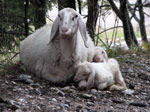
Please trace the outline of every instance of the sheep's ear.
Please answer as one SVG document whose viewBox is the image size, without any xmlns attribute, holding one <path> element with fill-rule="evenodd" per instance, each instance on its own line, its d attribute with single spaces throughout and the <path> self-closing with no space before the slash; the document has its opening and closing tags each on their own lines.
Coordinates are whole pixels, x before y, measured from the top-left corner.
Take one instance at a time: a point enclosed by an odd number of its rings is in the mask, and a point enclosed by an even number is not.
<svg viewBox="0 0 150 112">
<path fill-rule="evenodd" d="M 87 89 L 91 89 L 94 85 L 95 79 L 95 71 L 94 70 L 90 73 L 87 84 Z"/>
<path fill-rule="evenodd" d="M 87 39 L 87 32 L 85 24 L 83 21 L 83 20 L 79 14 L 79 20 L 78 18 L 79 26 L 79 30 L 83 39 L 85 47 L 89 48 L 88 47 L 87 42 L 88 37 Z"/>
<path fill-rule="evenodd" d="M 59 28 L 58 30 L 59 26 L 59 19 L 60 18 L 56 17 L 55 21 L 54 21 L 51 29 L 51 33 L 49 43 L 51 42 L 58 33 Z"/>
</svg>

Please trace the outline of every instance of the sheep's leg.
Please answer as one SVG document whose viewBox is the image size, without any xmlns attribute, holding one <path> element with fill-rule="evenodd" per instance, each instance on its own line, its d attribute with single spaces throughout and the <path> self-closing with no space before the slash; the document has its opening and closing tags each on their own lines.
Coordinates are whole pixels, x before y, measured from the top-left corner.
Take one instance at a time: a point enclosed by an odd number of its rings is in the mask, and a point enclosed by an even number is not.
<svg viewBox="0 0 150 112">
<path fill-rule="evenodd" d="M 85 89 L 87 86 L 87 81 L 85 80 L 81 80 L 78 85 L 79 89 Z"/>
</svg>

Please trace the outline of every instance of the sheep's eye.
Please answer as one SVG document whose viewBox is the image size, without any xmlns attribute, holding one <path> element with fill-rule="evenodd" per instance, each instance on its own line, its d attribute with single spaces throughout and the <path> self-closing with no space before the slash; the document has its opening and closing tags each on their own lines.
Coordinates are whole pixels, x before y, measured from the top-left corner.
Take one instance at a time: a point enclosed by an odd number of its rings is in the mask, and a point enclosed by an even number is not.
<svg viewBox="0 0 150 112">
<path fill-rule="evenodd" d="M 104 51 L 102 51 L 102 54 L 104 54 Z"/>
<path fill-rule="evenodd" d="M 72 21 L 79 16 L 77 15 L 75 15 L 72 19 Z"/>
<path fill-rule="evenodd" d="M 62 19 L 60 15 L 59 14 L 58 16 L 60 19 L 61 21 Z"/>
</svg>

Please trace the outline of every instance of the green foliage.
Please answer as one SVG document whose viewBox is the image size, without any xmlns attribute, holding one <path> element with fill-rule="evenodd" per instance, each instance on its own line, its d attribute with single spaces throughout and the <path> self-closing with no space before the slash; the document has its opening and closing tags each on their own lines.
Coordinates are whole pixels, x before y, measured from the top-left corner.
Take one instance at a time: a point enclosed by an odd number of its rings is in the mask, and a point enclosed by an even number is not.
<svg viewBox="0 0 150 112">
<path fill-rule="evenodd" d="M 0 49 L 1 53 L 6 48 L 10 50 L 17 46 L 19 46 L 20 41 L 24 39 L 25 37 L 25 2 L 26 4 L 25 0 L 4 0 L 0 1 L 0 24 L 0 47 L 4 49 Z M 34 14 L 35 14 L 35 4 L 33 4 L 33 0 L 30 0 L 29 3 L 28 9 L 27 18 L 29 29 L 29 34 L 33 32 L 35 30 L 34 25 L 35 18 L 36 18 Z M 45 10 L 51 9 L 52 5 L 53 4 L 54 4 L 58 1 L 54 0 L 46 0 L 46 8 Z"/>
<path fill-rule="evenodd" d="M 146 51 L 150 51 L 150 43 L 144 42 L 143 41 L 142 45 Z"/>
</svg>

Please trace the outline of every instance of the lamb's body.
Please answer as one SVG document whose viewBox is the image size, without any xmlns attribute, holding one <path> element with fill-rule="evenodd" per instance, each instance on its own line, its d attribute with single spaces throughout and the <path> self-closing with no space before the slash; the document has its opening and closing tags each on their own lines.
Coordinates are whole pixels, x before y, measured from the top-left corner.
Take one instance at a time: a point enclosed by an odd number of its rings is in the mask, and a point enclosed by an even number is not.
<svg viewBox="0 0 150 112">
<path fill-rule="evenodd" d="M 62 38 L 62 36 L 57 30 L 55 25 L 58 20 L 56 17 L 56 23 L 55 21 L 53 26 L 54 26 L 56 34 L 52 34 L 54 31 L 51 33 L 52 27 L 52 25 L 46 25 L 43 27 L 39 29 L 25 39 L 22 43 L 20 47 L 20 55 L 21 61 L 26 67 L 30 72 L 34 73 L 38 76 L 42 77 L 49 80 L 53 82 L 63 82 L 67 81 L 74 75 L 75 71 L 74 67 L 79 63 L 81 62 L 88 61 L 92 61 L 93 55 L 88 56 L 88 52 L 92 52 L 94 47 L 94 45 L 90 38 L 88 34 L 86 32 L 87 39 L 86 43 L 89 47 L 90 48 L 86 48 L 80 32 L 77 26 L 77 32 L 73 36 L 71 33 L 72 37 L 68 38 L 68 36 L 66 36 L 66 39 Z M 71 9 L 65 9 L 69 11 L 71 10 L 73 13 L 77 13 Z M 64 35 L 69 35 L 68 33 Z M 55 37 L 54 39 L 52 38 Z"/>
<path fill-rule="evenodd" d="M 85 62 L 79 65 L 78 71 L 75 77 L 74 78 L 75 81 L 80 81 L 79 86 L 79 88 L 85 88 L 85 87 L 89 88 L 89 89 L 93 87 L 97 87 L 98 89 L 102 90 L 106 88 L 110 87 L 110 90 L 122 90 L 126 89 L 126 86 L 123 78 L 119 69 L 119 67 L 118 62 L 114 59 L 109 59 L 107 63 L 106 62 L 102 63 L 93 63 Z M 86 76 L 84 75 L 85 73 L 86 75 Z"/>
<path fill-rule="evenodd" d="M 94 87 L 98 88 L 98 89 L 102 90 L 114 84 L 114 78 L 111 71 L 110 67 L 105 64 L 107 63 L 90 63 L 93 65 L 91 65 L 95 71 Z"/>
</svg>

